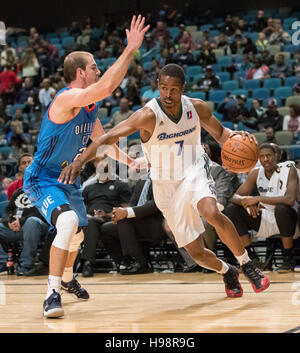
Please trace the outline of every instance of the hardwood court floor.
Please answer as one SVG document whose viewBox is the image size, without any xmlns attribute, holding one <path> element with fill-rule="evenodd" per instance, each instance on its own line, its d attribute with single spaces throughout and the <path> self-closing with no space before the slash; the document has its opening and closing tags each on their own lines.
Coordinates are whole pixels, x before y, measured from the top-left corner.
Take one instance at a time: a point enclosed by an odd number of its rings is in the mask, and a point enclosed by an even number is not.
<svg viewBox="0 0 300 353">
<path fill-rule="evenodd" d="M 91 279 L 78 276 L 79 282 L 90 292 L 90 301 L 79 302 L 65 292 L 62 297 L 65 316 L 59 319 L 45 319 L 42 315 L 42 306 L 46 289 L 46 276 L 24 278 L 14 276 L 0 275 L 0 333 L 23 333 L 27 332 L 42 333 L 72 333 L 87 332 L 116 333 L 120 332 L 145 333 L 222 333 L 227 332 L 260 333 L 271 332 L 276 333 L 289 331 L 300 332 L 300 273 L 278 274 L 273 272 L 268 274 L 272 284 L 266 292 L 255 294 L 243 275 L 240 278 L 244 291 L 243 297 L 231 299 L 225 296 L 223 281 L 219 275 L 196 273 L 186 274 L 180 273 L 170 274 L 156 273 L 144 275 L 126 276 L 115 274 L 96 274 Z"/>
</svg>

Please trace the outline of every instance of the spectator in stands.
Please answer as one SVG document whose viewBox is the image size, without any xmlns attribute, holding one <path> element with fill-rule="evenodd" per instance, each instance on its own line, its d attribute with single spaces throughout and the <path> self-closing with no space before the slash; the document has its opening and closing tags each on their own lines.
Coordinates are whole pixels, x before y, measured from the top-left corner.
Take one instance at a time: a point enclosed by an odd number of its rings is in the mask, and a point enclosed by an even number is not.
<svg viewBox="0 0 300 353">
<path fill-rule="evenodd" d="M 147 90 L 143 93 L 142 98 L 146 98 L 148 100 L 152 100 L 150 99 L 159 97 L 159 92 L 157 86 L 157 78 L 152 80 L 151 80 L 150 84 L 151 88 Z"/>
<path fill-rule="evenodd" d="M 145 180 L 139 180 L 136 184 L 127 208 L 118 207 L 113 209 L 112 216 L 112 222 L 106 223 L 101 227 L 102 234 L 101 239 L 104 245 L 116 263 L 118 268 L 123 260 L 130 257 L 134 259 L 134 263 L 129 267 L 123 270 L 121 268 L 120 273 L 126 275 L 146 273 L 153 272 L 153 268 L 150 262 L 149 247 L 159 244 L 166 236 L 163 230 L 162 221 L 163 223 L 163 217 L 156 205 L 153 198 L 151 180 L 149 177 Z"/>
<path fill-rule="evenodd" d="M 235 97 L 233 96 L 227 96 L 224 101 L 219 105 L 218 112 L 222 114 L 223 114 L 223 120 L 225 121 L 229 121 L 235 124 L 238 124 L 238 122 L 243 121 L 247 118 L 249 117 L 249 112 L 245 104 L 246 104 L 246 100 L 247 100 L 245 95 L 239 95 Z"/>
<path fill-rule="evenodd" d="M 193 86 L 193 89 L 199 89 L 203 91 L 208 91 L 211 89 L 219 89 L 221 88 L 220 79 L 214 74 L 212 66 L 208 66 L 207 65 L 206 70 L 204 77 L 198 81 L 196 85 Z"/>
<path fill-rule="evenodd" d="M 37 57 L 35 53 L 31 47 L 29 47 L 25 49 L 25 54 L 21 61 L 22 69 L 22 76 L 23 78 L 27 77 L 31 77 L 35 79 L 35 83 L 37 83 L 36 80 L 39 73 L 39 70 L 40 66 Z"/>
<path fill-rule="evenodd" d="M 228 38 L 228 36 L 221 32 L 217 38 L 216 43 L 216 48 L 219 49 L 224 49 L 224 55 L 230 55 L 231 53 L 230 46 Z"/>
<path fill-rule="evenodd" d="M 235 34 L 233 38 L 233 40 L 230 44 L 231 53 L 234 54 L 243 54 L 244 50 L 244 47 L 246 43 L 245 37 L 243 36 L 241 31 L 238 29 L 236 29 Z"/>
<path fill-rule="evenodd" d="M 126 120 L 129 116 L 133 114 L 133 111 L 129 109 L 128 100 L 128 99 L 124 97 L 120 99 L 120 110 L 115 112 L 112 117 L 110 122 L 104 125 L 103 127 L 106 129 L 112 128 L 113 127 L 120 123 L 121 121 Z"/>
<path fill-rule="evenodd" d="M 255 44 L 253 43 L 252 39 L 247 36 L 244 37 L 243 50 L 243 54 L 251 53 L 252 54 L 256 55 L 257 53 L 257 48 Z"/>
<path fill-rule="evenodd" d="M 248 25 L 246 24 L 244 19 L 243 18 L 239 18 L 236 25 L 236 29 L 239 29 L 243 34 L 243 32 L 247 32 L 248 30 Z"/>
<path fill-rule="evenodd" d="M 106 40 L 102 39 L 99 44 L 99 49 L 94 53 L 94 57 L 97 59 L 101 59 L 111 57 L 111 53 L 107 50 L 107 44 Z"/>
<path fill-rule="evenodd" d="M 260 32 L 265 28 L 267 27 L 267 21 L 265 17 L 264 16 L 264 12 L 263 10 L 259 10 L 258 12 L 256 21 L 254 25 L 253 26 L 253 31 L 256 32 Z"/>
<path fill-rule="evenodd" d="M 1 87 L 0 94 L 2 99 L 5 106 L 9 104 L 14 104 L 14 101 L 16 97 L 16 90 L 17 86 L 21 83 L 21 81 L 17 76 L 15 72 L 13 71 L 9 65 L 4 66 L 4 71 L 0 73 L 0 83 Z"/>
<path fill-rule="evenodd" d="M 24 104 L 28 99 L 31 92 L 35 89 L 33 85 L 33 81 L 31 77 L 26 77 L 23 82 L 22 87 L 19 91 L 17 102 L 17 103 Z"/>
<path fill-rule="evenodd" d="M 179 26 L 179 31 L 178 35 L 174 38 L 174 44 L 177 44 L 178 45 L 180 40 L 183 36 L 183 35 L 186 30 L 186 28 L 184 24 L 182 22 Z"/>
<path fill-rule="evenodd" d="M 269 44 L 274 45 L 285 45 L 291 43 L 291 36 L 288 32 L 284 31 L 279 18 L 278 20 L 274 20 L 274 24 L 275 30 L 271 35 L 269 39 Z"/>
<path fill-rule="evenodd" d="M 267 27 L 263 29 L 264 34 L 265 32 L 266 38 L 269 42 L 270 35 L 271 37 L 272 33 L 274 33 L 276 29 L 275 28 L 274 20 L 272 18 L 268 18 L 267 23 Z"/>
<path fill-rule="evenodd" d="M 193 53 L 196 49 L 196 44 L 190 32 L 186 30 L 183 33 L 182 37 L 179 40 L 178 44 L 180 45 L 182 43 L 186 44 L 187 48 L 190 53 Z"/>
<path fill-rule="evenodd" d="M 196 63 L 201 66 L 204 67 L 206 67 L 216 63 L 217 61 L 216 56 L 212 49 L 210 47 L 202 48 L 202 49 L 197 57 Z"/>
<path fill-rule="evenodd" d="M 271 126 L 274 128 L 275 132 L 278 131 L 282 131 L 283 117 L 278 111 L 277 108 L 277 100 L 274 98 L 270 98 L 267 105 L 267 109 L 260 117 L 257 122 L 258 126 L 258 129 L 263 132 L 266 126 Z"/>
<path fill-rule="evenodd" d="M 260 104 L 259 100 L 255 99 L 253 99 L 252 104 L 252 106 L 249 112 L 250 117 L 257 119 L 255 121 L 264 113 L 265 113 L 266 109 Z"/>
<path fill-rule="evenodd" d="M 169 48 L 162 48 L 158 62 L 159 68 L 161 68 L 166 65 L 170 63 L 171 63 L 172 59 L 172 54 L 170 52 Z"/>
<path fill-rule="evenodd" d="M 39 101 L 41 105 L 42 110 L 43 114 L 47 109 L 53 98 L 53 94 L 57 93 L 56 92 L 56 90 L 52 87 L 51 86 L 51 82 L 48 78 L 44 78 L 41 84 L 41 88 L 39 92 Z"/>
<path fill-rule="evenodd" d="M 228 14 L 225 19 L 225 23 L 224 24 L 221 28 L 221 32 L 228 36 L 232 36 L 234 34 L 236 27 L 233 21 L 232 15 Z"/>
<path fill-rule="evenodd" d="M 274 56 L 270 54 L 268 50 L 263 50 L 260 54 L 260 59 L 263 65 L 269 66 L 268 67 L 274 63 Z"/>
<path fill-rule="evenodd" d="M 298 104 L 292 104 L 289 106 L 290 110 L 290 114 L 285 116 L 283 122 L 282 130 L 287 131 L 291 131 L 293 134 L 294 139 L 297 140 L 300 129 L 300 105 Z"/>
<path fill-rule="evenodd" d="M 8 189 L 9 185 L 14 181 L 10 178 L 6 177 L 4 178 L 3 179 L 1 185 L 1 193 L 6 195 L 7 197 Z"/>
<path fill-rule="evenodd" d="M 151 34 L 151 35 L 154 41 L 159 41 L 160 38 L 164 38 L 163 39 L 164 46 L 168 46 L 168 44 L 171 38 L 170 33 L 165 22 L 160 20 L 156 22 L 156 29 L 155 27 Z"/>
<path fill-rule="evenodd" d="M 87 228 L 84 231 L 84 249 L 82 255 L 82 260 L 84 261 L 82 273 L 84 277 L 88 277 L 93 276 L 94 268 L 96 264 L 96 251 L 102 224 L 110 220 L 113 207 L 117 207 L 122 206 L 126 207 L 131 197 L 131 192 L 129 186 L 125 183 L 118 180 L 113 172 L 114 168 L 109 163 L 116 163 L 108 158 L 105 158 L 97 167 L 97 182 L 86 186 L 83 191 L 83 196 L 87 209 L 87 213 L 89 216 Z"/>
<path fill-rule="evenodd" d="M 7 65 L 13 68 L 16 64 L 18 57 L 15 49 L 11 47 L 11 43 L 10 42 L 6 42 L 8 43 L 4 46 L 4 50 L 1 51 L 0 60 L 0 67 L 4 68 Z"/>
<path fill-rule="evenodd" d="M 274 127 L 272 126 L 266 126 L 264 129 L 264 131 L 266 135 L 266 141 L 265 139 L 264 143 L 272 143 L 278 145 L 278 141 L 276 140 Z"/>
<path fill-rule="evenodd" d="M 275 59 L 275 63 L 270 66 L 268 76 L 272 78 L 280 78 L 284 80 L 287 77 L 292 75 L 291 67 L 285 62 L 285 58 L 284 55 L 280 54 L 279 53 Z"/>
<path fill-rule="evenodd" d="M 71 26 L 68 32 L 69 32 L 69 35 L 74 37 L 76 39 L 81 33 L 81 29 L 79 23 L 76 21 L 72 21 Z"/>
<path fill-rule="evenodd" d="M 283 272 L 293 271 L 295 264 L 293 253 L 293 237 L 296 231 L 297 215 L 295 208 L 298 189 L 298 182 L 296 169 L 290 163 L 283 163 L 278 169 L 277 160 L 277 156 L 275 148 L 269 144 L 263 143 L 259 148 L 259 159 L 262 167 L 252 169 L 249 174 L 245 182 L 241 185 L 232 198 L 232 204 L 226 207 L 225 212 L 234 224 L 241 238 L 243 244 L 246 248 L 251 259 L 258 258 L 248 232 L 250 229 L 258 232 L 256 236 L 265 239 L 276 234 L 280 234 L 282 242 L 284 259 L 278 271 Z M 257 188 L 258 196 L 254 196 L 255 187 Z"/>
<path fill-rule="evenodd" d="M 250 67 L 246 73 L 246 79 L 257 79 L 262 80 L 268 77 L 269 77 L 268 74 L 269 69 L 266 65 L 262 64 L 262 62 L 260 58 L 256 58 L 253 63 L 253 65 L 251 68 Z"/>
<path fill-rule="evenodd" d="M 39 134 L 42 122 L 42 112 L 40 106 L 36 105 L 33 110 L 33 117 L 32 115 L 29 124 L 29 133 L 32 137 L 35 142 L 36 142 L 36 138 L 38 135 Z M 35 140 L 34 138 L 35 136 Z"/>
<path fill-rule="evenodd" d="M 191 65 L 195 65 L 193 64 L 195 63 L 193 54 L 190 53 L 186 44 L 184 43 L 180 43 L 179 46 L 178 52 L 176 52 L 173 56 L 172 62 L 184 67 Z"/>
<path fill-rule="evenodd" d="M 81 33 L 76 39 L 76 49 L 79 50 L 88 50 L 89 48 L 91 32 L 91 25 L 87 23 L 81 32 Z"/>
<path fill-rule="evenodd" d="M 20 178 L 15 180 L 15 181 L 10 184 L 7 190 L 7 194 L 8 200 L 10 200 L 14 192 L 18 189 L 23 187 L 23 178 L 25 170 L 32 162 L 33 161 L 33 157 L 32 155 L 28 153 L 24 153 L 24 154 L 20 156 L 18 163 L 18 172 L 20 176 Z"/>
<path fill-rule="evenodd" d="M 259 36 L 255 44 L 259 51 L 263 51 L 266 50 L 269 43 L 267 37 L 266 39 L 266 34 L 263 32 L 259 32 Z"/>
<path fill-rule="evenodd" d="M 47 236 L 49 227 L 45 222 L 43 218 L 36 208 L 31 203 L 24 192 L 22 188 L 20 188 L 14 192 L 5 210 L 0 225 L 0 273 L 6 268 L 7 253 L 2 246 L 3 243 L 14 243 L 18 241 L 23 241 L 23 245 L 19 260 L 19 266 L 17 270 L 17 275 L 28 276 L 37 275 L 36 270 L 34 265 L 39 243 Z"/>
<path fill-rule="evenodd" d="M 104 105 L 108 110 L 108 115 L 110 115 L 112 108 L 116 107 L 120 105 L 120 101 L 124 96 L 124 92 L 122 88 L 121 87 L 117 87 L 111 96 L 107 97 L 104 101 Z"/>
<path fill-rule="evenodd" d="M 128 100 L 128 104 L 131 110 L 134 107 L 132 106 L 140 105 L 141 101 L 140 94 L 139 90 L 135 81 L 130 79 L 127 84 L 127 89 L 126 96 Z"/>
</svg>

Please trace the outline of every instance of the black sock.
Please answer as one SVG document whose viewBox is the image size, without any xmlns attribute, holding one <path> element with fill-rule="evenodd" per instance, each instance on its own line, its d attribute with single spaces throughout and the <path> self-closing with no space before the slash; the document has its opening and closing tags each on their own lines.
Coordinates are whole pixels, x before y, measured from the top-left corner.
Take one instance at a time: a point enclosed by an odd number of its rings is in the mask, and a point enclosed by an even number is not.
<svg viewBox="0 0 300 353">
<path fill-rule="evenodd" d="M 247 246 L 245 248 L 247 251 L 250 259 L 252 260 L 258 258 L 258 256 L 253 246 L 251 245 Z"/>
</svg>

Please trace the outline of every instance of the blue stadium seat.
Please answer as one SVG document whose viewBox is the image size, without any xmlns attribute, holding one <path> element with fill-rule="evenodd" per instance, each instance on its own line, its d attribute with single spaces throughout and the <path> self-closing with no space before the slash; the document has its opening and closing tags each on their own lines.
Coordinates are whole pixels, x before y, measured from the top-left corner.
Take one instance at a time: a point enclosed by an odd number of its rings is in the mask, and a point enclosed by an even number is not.
<svg viewBox="0 0 300 353">
<path fill-rule="evenodd" d="M 213 90 L 209 92 L 209 98 L 208 100 L 218 104 L 223 101 L 226 97 L 226 92 L 223 90 Z"/>
<path fill-rule="evenodd" d="M 65 48 L 69 48 L 73 46 L 74 46 L 75 42 L 75 41 L 74 37 L 70 36 L 65 36 L 67 37 L 63 37 L 61 42 L 63 47 Z"/>
<path fill-rule="evenodd" d="M 205 24 L 200 26 L 200 31 L 203 31 L 212 29 L 214 26 L 213 24 Z"/>
<path fill-rule="evenodd" d="M 127 137 L 128 140 L 131 140 L 140 139 L 140 132 L 139 130 L 135 132 Z"/>
<path fill-rule="evenodd" d="M 230 93 L 233 93 L 231 94 L 236 96 L 239 95 L 246 95 L 244 96 L 248 97 L 248 91 L 244 89 L 236 89 L 238 90 L 234 90 Z"/>
<path fill-rule="evenodd" d="M 196 98 L 204 100 L 206 99 L 206 93 L 201 91 L 198 91 L 194 92 L 190 92 L 189 91 L 188 96 L 192 98 Z"/>
<path fill-rule="evenodd" d="M 6 201 L 1 201 L 0 204 L 0 217 L 2 217 L 4 213 L 4 211 L 9 202 L 8 200 L 4 200 Z"/>
<path fill-rule="evenodd" d="M 284 19 L 283 24 L 283 29 L 286 30 L 291 30 L 292 28 L 293 21 L 294 22 L 298 21 L 298 19 L 293 17 L 288 18 Z"/>
<path fill-rule="evenodd" d="M 232 130 L 234 130 L 234 124 L 231 122 L 226 121 L 222 121 L 222 124 L 223 126 Z"/>
<path fill-rule="evenodd" d="M 114 57 L 110 57 L 112 58 L 106 58 L 102 59 L 102 65 L 104 69 L 106 69 L 114 64 L 114 62 L 118 59 Z"/>
<path fill-rule="evenodd" d="M 291 96 L 292 96 L 292 87 L 287 87 L 283 86 L 285 87 L 280 87 L 275 90 L 274 92 L 274 96 L 278 101 L 282 102 L 282 99 L 285 99 Z"/>
<path fill-rule="evenodd" d="M 255 80 L 249 79 L 244 81 L 242 87 L 243 89 L 252 90 L 256 89 L 260 87 L 260 82 L 259 80 Z"/>
<path fill-rule="evenodd" d="M 191 65 L 186 68 L 186 75 L 196 75 L 201 73 L 202 71 L 202 67 L 199 65 Z"/>
<path fill-rule="evenodd" d="M 57 37 L 53 38 L 55 37 L 49 39 L 50 43 L 54 45 L 59 44 L 61 43 L 60 39 Z"/>
<path fill-rule="evenodd" d="M 7 195 L 5 193 L 1 192 L 0 195 L 0 202 L 6 201 L 7 199 Z"/>
<path fill-rule="evenodd" d="M 228 91 L 233 91 L 238 89 L 239 87 L 239 85 L 237 81 L 233 80 L 229 80 L 229 81 L 222 82 L 222 86 L 223 90 Z"/>
<path fill-rule="evenodd" d="M 239 80 L 240 78 L 245 79 L 246 75 L 246 71 L 238 71 L 234 73 L 233 78 L 235 80 Z"/>
<path fill-rule="evenodd" d="M 151 87 L 150 85 L 146 85 L 146 86 L 141 87 L 140 94 L 141 98 L 145 92 L 146 91 L 152 88 Z"/>
<path fill-rule="evenodd" d="M 221 66 L 222 67 L 228 67 L 232 65 L 232 57 L 230 56 L 224 56 L 222 57 L 218 57 L 217 60 L 217 64 Z"/>
<path fill-rule="evenodd" d="M 297 76 L 289 76 L 291 77 L 287 77 L 285 80 L 284 86 L 292 87 L 297 83 L 300 81 L 300 78 Z"/>
<path fill-rule="evenodd" d="M 0 148 L 0 153 L 4 155 L 7 159 L 8 158 L 12 150 L 12 147 L 8 146 L 3 146 L 1 147 Z"/>
<path fill-rule="evenodd" d="M 141 108 L 141 105 L 136 105 L 132 107 L 132 111 L 134 112 Z"/>
<path fill-rule="evenodd" d="M 169 31 L 171 36 L 173 39 L 178 35 L 180 31 L 179 27 L 169 27 Z"/>
<path fill-rule="evenodd" d="M 151 70 L 152 66 L 152 61 L 149 61 L 142 63 L 143 68 L 146 72 L 147 71 Z"/>
<path fill-rule="evenodd" d="M 288 45 L 284 45 L 283 50 L 285 52 L 295 53 L 298 48 L 297 45 L 291 44 L 286 44 Z"/>
<path fill-rule="evenodd" d="M 221 66 L 218 64 L 211 64 L 213 65 L 209 65 L 213 68 L 214 73 L 221 72 L 222 70 Z"/>
<path fill-rule="evenodd" d="M 273 89 L 273 90 L 277 88 L 282 86 L 282 82 L 280 78 L 268 78 L 270 79 L 265 79 L 263 83 L 263 87 L 269 89 Z"/>
<path fill-rule="evenodd" d="M 220 121 L 224 120 L 223 119 L 223 114 L 220 113 L 216 111 L 213 111 L 213 115 Z"/>
<path fill-rule="evenodd" d="M 262 100 L 266 98 L 270 97 L 270 90 L 269 90 L 265 88 L 257 88 L 253 90 L 252 96 L 254 99 L 258 99 Z"/>
<path fill-rule="evenodd" d="M 239 122 L 237 128 L 238 131 L 249 131 L 247 132 L 252 133 L 257 132 L 256 130 L 252 129 L 245 125 L 241 122 Z"/>
<path fill-rule="evenodd" d="M 223 82 L 228 81 L 230 80 L 230 76 L 229 72 L 216 72 L 215 74 L 218 78 L 219 76 L 220 81 Z"/>
</svg>

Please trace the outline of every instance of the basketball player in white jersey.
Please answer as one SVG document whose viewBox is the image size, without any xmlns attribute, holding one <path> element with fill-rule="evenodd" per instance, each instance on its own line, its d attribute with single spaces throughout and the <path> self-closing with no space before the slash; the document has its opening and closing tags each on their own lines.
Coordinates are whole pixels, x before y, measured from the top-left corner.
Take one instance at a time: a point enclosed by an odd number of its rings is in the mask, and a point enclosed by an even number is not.
<svg viewBox="0 0 300 353">
<path fill-rule="evenodd" d="M 297 213 L 298 205 L 296 200 L 298 189 L 298 180 L 297 173 L 294 162 L 288 161 L 282 163 L 278 163 L 278 152 L 273 144 L 263 143 L 259 148 L 259 158 L 261 166 L 252 170 L 249 174 L 246 180 L 238 189 L 232 199 L 233 204 L 226 209 L 226 213 L 233 222 L 237 229 L 241 237 L 243 245 L 248 249 L 249 255 L 255 257 L 254 249 L 251 249 L 251 240 L 247 230 L 256 230 L 258 238 L 266 238 L 279 233 L 282 241 L 284 260 L 277 272 L 282 273 L 294 270 L 295 262 L 293 255 L 293 238 L 297 230 Z M 256 186 L 259 196 L 252 196 Z"/>
<path fill-rule="evenodd" d="M 210 175 L 208 158 L 201 145 L 201 125 L 220 143 L 223 143 L 234 134 L 246 134 L 239 132 L 235 132 L 223 127 L 213 115 L 205 102 L 199 99 L 191 99 L 183 95 L 185 87 L 185 77 L 183 69 L 175 64 L 168 64 L 159 72 L 158 87 L 160 94 L 159 99 L 153 99 L 142 108 L 125 121 L 119 124 L 90 145 L 86 151 L 75 161 L 63 170 L 58 180 L 65 183 L 73 183 L 83 164 L 96 156 L 96 151 L 101 154 L 122 137 L 128 136 L 139 129 L 142 142 L 142 147 L 151 166 L 150 173 L 152 179 L 155 202 L 162 212 L 175 237 L 179 247 L 184 247 L 195 261 L 201 266 L 215 271 L 223 275 L 227 297 L 242 297 L 243 291 L 238 279 L 238 270 L 234 267 L 217 258 L 215 254 L 203 246 L 200 235 L 204 230 L 200 215 L 204 217 L 216 230 L 220 238 L 231 250 L 239 262 L 243 272 L 250 281 L 255 292 L 261 292 L 269 286 L 269 280 L 250 260 L 231 221 L 218 209 L 214 184 Z M 252 143 L 256 143 L 251 135 Z"/>
</svg>

